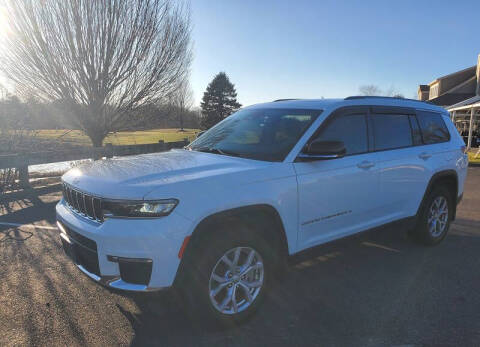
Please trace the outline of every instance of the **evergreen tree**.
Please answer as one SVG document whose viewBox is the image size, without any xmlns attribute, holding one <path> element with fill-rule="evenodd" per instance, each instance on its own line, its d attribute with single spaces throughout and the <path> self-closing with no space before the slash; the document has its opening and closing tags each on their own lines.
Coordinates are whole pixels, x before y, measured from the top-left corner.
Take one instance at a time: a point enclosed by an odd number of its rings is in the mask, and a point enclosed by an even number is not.
<svg viewBox="0 0 480 347">
<path fill-rule="evenodd" d="M 239 109 L 242 105 L 237 102 L 237 94 L 234 86 L 230 81 L 225 72 L 219 72 L 209 84 L 205 92 L 201 103 L 202 115 L 202 126 L 206 129 L 208 129 Z"/>
</svg>

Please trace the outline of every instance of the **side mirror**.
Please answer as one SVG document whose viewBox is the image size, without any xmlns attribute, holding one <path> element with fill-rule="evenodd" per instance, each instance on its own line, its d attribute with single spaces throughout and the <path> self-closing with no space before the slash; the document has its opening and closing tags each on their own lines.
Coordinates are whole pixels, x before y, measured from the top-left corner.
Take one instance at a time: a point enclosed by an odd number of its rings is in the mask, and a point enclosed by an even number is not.
<svg viewBox="0 0 480 347">
<path fill-rule="evenodd" d="M 301 160 L 305 161 L 324 160 L 341 158 L 346 155 L 346 150 L 343 141 L 326 141 L 316 140 L 307 145 L 299 156 Z"/>
</svg>

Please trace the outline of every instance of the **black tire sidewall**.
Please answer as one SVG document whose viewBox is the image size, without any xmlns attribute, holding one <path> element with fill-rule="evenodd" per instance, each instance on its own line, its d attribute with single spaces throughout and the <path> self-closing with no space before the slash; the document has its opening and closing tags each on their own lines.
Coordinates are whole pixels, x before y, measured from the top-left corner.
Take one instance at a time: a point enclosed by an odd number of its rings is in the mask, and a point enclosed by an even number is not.
<svg viewBox="0 0 480 347">
<path fill-rule="evenodd" d="M 274 265 L 274 252 L 264 239 L 253 232 L 241 227 L 234 227 L 232 231 L 224 232 L 228 229 L 218 231 L 218 233 L 214 233 L 215 237 L 207 239 L 202 241 L 201 249 L 195 251 L 196 260 L 188 270 L 187 289 L 192 293 L 186 293 L 193 311 L 191 313 L 204 324 L 210 325 L 211 323 L 220 324 L 227 327 L 234 326 L 247 320 L 254 313 L 264 300 L 268 288 L 272 280 Z M 212 270 L 222 256 L 228 251 L 237 247 L 249 247 L 255 250 L 262 258 L 264 266 L 264 282 L 261 290 L 251 305 L 243 311 L 233 315 L 223 314 L 216 309 L 210 301 L 209 290 L 209 281 Z M 181 288 L 184 293 L 186 288 Z M 232 225 L 228 227 L 232 230 Z"/>
<path fill-rule="evenodd" d="M 434 188 L 429 194 L 424 204 L 417 228 L 417 232 L 421 242 L 427 245 L 435 245 L 441 242 L 446 236 L 450 227 L 451 219 L 452 221 L 454 207 L 452 194 L 447 188 L 443 186 L 439 186 Z M 430 208 L 435 199 L 441 196 L 446 198 L 448 205 L 448 218 L 446 227 L 443 233 L 437 237 L 432 236 L 429 230 L 428 221 L 428 216 Z"/>
</svg>

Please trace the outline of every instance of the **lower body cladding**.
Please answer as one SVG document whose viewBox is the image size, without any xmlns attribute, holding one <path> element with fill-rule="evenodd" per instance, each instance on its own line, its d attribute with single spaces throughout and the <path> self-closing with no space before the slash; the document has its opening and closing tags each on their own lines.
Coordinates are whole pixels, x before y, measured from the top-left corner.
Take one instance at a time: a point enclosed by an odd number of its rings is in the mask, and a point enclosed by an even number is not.
<svg viewBox="0 0 480 347">
<path fill-rule="evenodd" d="M 57 222 L 63 247 L 65 252 L 81 271 L 92 279 L 106 286 L 121 290 L 134 291 L 150 291 L 159 290 L 170 287 L 173 283 L 180 261 L 178 254 L 190 227 L 190 222 L 181 216 L 172 214 L 166 217 L 155 219 L 109 219 L 101 224 L 96 223 L 74 213 L 61 202 L 57 206 Z"/>
</svg>

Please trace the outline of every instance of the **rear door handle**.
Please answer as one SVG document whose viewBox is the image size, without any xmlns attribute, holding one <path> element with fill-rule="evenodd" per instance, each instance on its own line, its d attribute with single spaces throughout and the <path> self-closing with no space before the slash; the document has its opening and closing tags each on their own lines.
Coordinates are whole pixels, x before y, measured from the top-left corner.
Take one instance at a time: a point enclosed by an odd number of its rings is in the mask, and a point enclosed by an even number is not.
<svg viewBox="0 0 480 347">
<path fill-rule="evenodd" d="M 362 161 L 362 162 L 357 164 L 357 167 L 364 169 L 368 169 L 376 165 L 375 164 L 375 163 L 368 161 Z"/>
<path fill-rule="evenodd" d="M 424 152 L 423 151 L 420 155 L 419 153 L 419 158 L 424 159 L 422 160 L 426 160 L 429 159 L 432 155 L 428 153 Z"/>
</svg>

